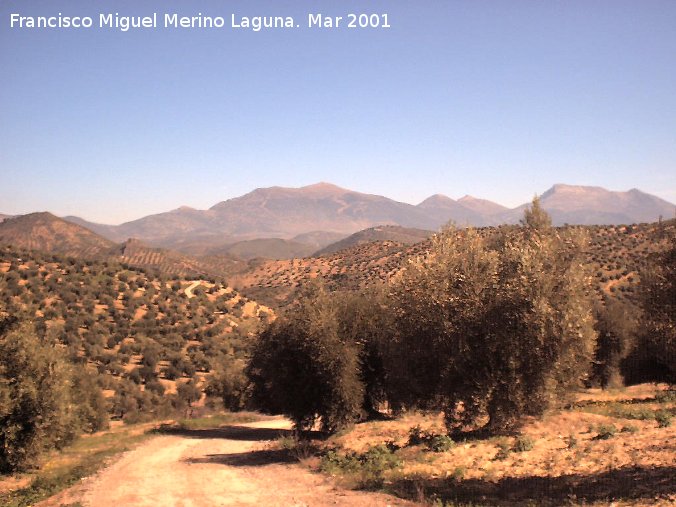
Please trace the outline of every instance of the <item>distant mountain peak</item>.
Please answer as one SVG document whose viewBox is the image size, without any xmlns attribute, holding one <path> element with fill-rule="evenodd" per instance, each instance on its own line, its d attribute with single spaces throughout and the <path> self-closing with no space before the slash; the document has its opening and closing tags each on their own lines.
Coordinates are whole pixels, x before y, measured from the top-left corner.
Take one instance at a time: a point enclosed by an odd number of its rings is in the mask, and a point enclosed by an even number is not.
<svg viewBox="0 0 676 507">
<path fill-rule="evenodd" d="M 331 183 L 325 182 L 319 182 L 317 183 L 305 186 L 299 188 L 300 191 L 307 192 L 335 193 L 346 193 L 351 192 L 348 190 Z"/>
<path fill-rule="evenodd" d="M 556 194 L 577 194 L 577 195 L 593 193 L 609 193 L 610 191 L 601 187 L 596 186 L 571 185 L 558 183 L 553 185 L 551 188 L 544 192 L 541 196 L 543 198 Z"/>
<path fill-rule="evenodd" d="M 449 197 L 443 194 L 434 194 L 417 205 L 425 207 L 424 206 L 432 204 L 449 203 L 455 203 L 456 201 Z"/>
</svg>

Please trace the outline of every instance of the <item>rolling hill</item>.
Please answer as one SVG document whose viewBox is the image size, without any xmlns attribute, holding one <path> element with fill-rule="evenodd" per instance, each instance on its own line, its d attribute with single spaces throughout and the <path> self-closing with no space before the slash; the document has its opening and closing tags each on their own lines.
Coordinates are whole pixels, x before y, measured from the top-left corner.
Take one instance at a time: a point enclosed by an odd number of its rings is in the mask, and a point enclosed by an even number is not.
<svg viewBox="0 0 676 507">
<path fill-rule="evenodd" d="M 279 238 L 261 238 L 259 239 L 245 240 L 233 243 L 220 248 L 213 248 L 208 250 L 207 254 L 230 254 L 242 259 L 248 260 L 256 258 L 277 259 L 287 259 L 303 257 L 310 255 L 315 251 L 315 246 L 291 240 L 286 240 Z"/>
<path fill-rule="evenodd" d="M 114 246 L 113 242 L 83 227 L 57 217 L 47 212 L 40 212 L 23 215 L 5 220 L 0 223 L 0 244 L 10 244 L 17 247 L 73 256 L 78 257 L 95 257 L 103 254 Z"/>
<path fill-rule="evenodd" d="M 420 229 L 408 228 L 397 226 L 379 226 L 360 231 L 328 246 L 316 252 L 314 255 L 319 256 L 330 254 L 354 247 L 355 246 L 375 242 L 383 242 L 387 241 L 407 245 L 414 244 L 427 239 L 434 234 L 434 232 Z"/>
<path fill-rule="evenodd" d="M 241 270 L 247 266 L 245 262 L 230 255 L 217 255 L 198 258 L 159 248 L 151 247 L 136 239 L 130 239 L 117 245 L 111 241 L 81 226 L 65 220 L 46 212 L 41 212 L 12 218 L 0 223 L 0 245 L 5 245 L 83 259 L 110 259 L 135 267 L 155 270 L 166 275 L 211 278 L 215 276 L 221 278 L 229 272 Z"/>
<path fill-rule="evenodd" d="M 308 280 L 317 278 L 322 280 L 330 287 L 339 288 L 358 289 L 374 283 L 386 281 L 397 275 L 409 259 L 427 251 L 431 241 L 427 239 L 410 245 L 392 241 L 376 241 L 358 244 L 317 257 L 262 262 L 231 277 L 232 284 L 249 297 L 273 306 L 282 306 L 292 299 L 296 289 Z M 574 226 L 583 230 L 590 238 L 586 253 L 586 262 L 595 278 L 598 293 L 630 300 L 639 281 L 639 274 L 654 253 L 662 251 L 670 244 L 668 238 L 676 233 L 676 219 L 663 222 L 624 226 Z M 478 229 L 482 235 L 493 235 L 497 229 L 493 226 Z M 461 228 L 456 234 L 465 234 Z"/>
</svg>

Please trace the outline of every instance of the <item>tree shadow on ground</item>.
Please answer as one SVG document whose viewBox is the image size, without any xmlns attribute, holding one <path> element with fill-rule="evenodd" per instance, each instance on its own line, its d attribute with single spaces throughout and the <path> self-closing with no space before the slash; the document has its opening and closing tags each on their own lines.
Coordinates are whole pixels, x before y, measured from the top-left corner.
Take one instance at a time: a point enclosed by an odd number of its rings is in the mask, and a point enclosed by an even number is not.
<svg viewBox="0 0 676 507">
<path fill-rule="evenodd" d="M 514 478 L 505 478 L 495 482 L 479 479 L 456 480 L 452 479 L 412 480 L 408 479 L 397 481 L 391 485 L 391 489 L 400 496 L 413 499 L 419 498 L 421 491 L 428 497 L 435 496 L 441 500 L 459 503 L 478 503 L 482 505 L 509 506 L 516 506 L 533 503 L 537 505 L 548 506 L 569 505 L 575 503 L 627 500 L 644 500 L 652 503 L 660 500 L 673 500 L 676 495 L 676 467 L 640 467 L 636 466 L 617 469 L 592 475 L 573 474 L 554 477 L 544 477 L 534 476 Z"/>
<path fill-rule="evenodd" d="M 273 440 L 283 437 L 294 437 L 295 431 L 287 429 L 259 428 L 245 426 L 229 425 L 223 427 L 208 429 L 190 429 L 173 426 L 163 426 L 158 429 L 157 433 L 168 435 L 174 435 L 198 439 L 227 439 L 241 441 L 260 441 Z M 307 432 L 303 434 L 304 437 L 316 439 L 321 437 L 320 432 Z"/>
<path fill-rule="evenodd" d="M 203 457 L 186 459 L 185 462 L 193 464 L 218 464 L 239 467 L 256 467 L 277 464 L 287 464 L 299 461 L 291 455 L 288 450 L 260 450 L 258 451 L 250 451 L 242 453 L 220 454 L 210 454 Z"/>
</svg>

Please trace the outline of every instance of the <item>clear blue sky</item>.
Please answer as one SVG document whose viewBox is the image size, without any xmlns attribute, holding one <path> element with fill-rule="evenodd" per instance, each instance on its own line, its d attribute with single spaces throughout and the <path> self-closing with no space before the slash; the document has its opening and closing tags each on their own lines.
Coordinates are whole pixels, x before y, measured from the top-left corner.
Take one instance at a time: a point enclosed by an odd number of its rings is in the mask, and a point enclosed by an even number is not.
<svg viewBox="0 0 676 507">
<path fill-rule="evenodd" d="M 18 213 L 46 210 L 112 224 L 187 205 L 203 209 L 261 186 L 300 186 L 322 181 L 415 204 L 435 192 L 458 198 L 467 193 L 514 207 L 556 183 L 599 185 L 614 190 L 640 189 L 676 202 L 676 2 L 670 0 L 468 1 L 434 0 L 346 1 L 2 0 L 0 7 L 0 213 Z M 310 11 L 343 16 L 350 12 L 389 13 L 390 30 L 278 30 L 257 32 L 230 29 L 117 31 L 108 29 L 68 30 L 10 29 L 9 21 L 11 14 L 91 16 L 109 12 L 131 15 L 166 13 L 220 15 L 292 15 L 303 26 Z"/>
</svg>

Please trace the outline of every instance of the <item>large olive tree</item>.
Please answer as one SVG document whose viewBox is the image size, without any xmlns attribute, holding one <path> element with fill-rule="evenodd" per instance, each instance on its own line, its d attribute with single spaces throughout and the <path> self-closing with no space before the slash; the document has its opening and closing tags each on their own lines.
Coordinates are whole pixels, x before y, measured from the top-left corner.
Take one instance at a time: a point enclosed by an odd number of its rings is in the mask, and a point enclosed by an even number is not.
<svg viewBox="0 0 676 507">
<path fill-rule="evenodd" d="M 582 266 L 581 252 L 583 240 L 575 230 L 556 230 L 536 200 L 520 227 L 506 227 L 494 232 L 450 229 L 435 237 L 430 252 L 412 261 L 391 289 L 397 331 L 388 347 L 388 368 L 393 378 L 393 401 L 400 406 L 443 409 L 448 427 L 453 432 L 479 428 L 492 434 L 514 429 L 524 415 L 539 415 L 584 377 L 591 361 L 596 336 L 591 308 L 591 278 Z"/>
</svg>

